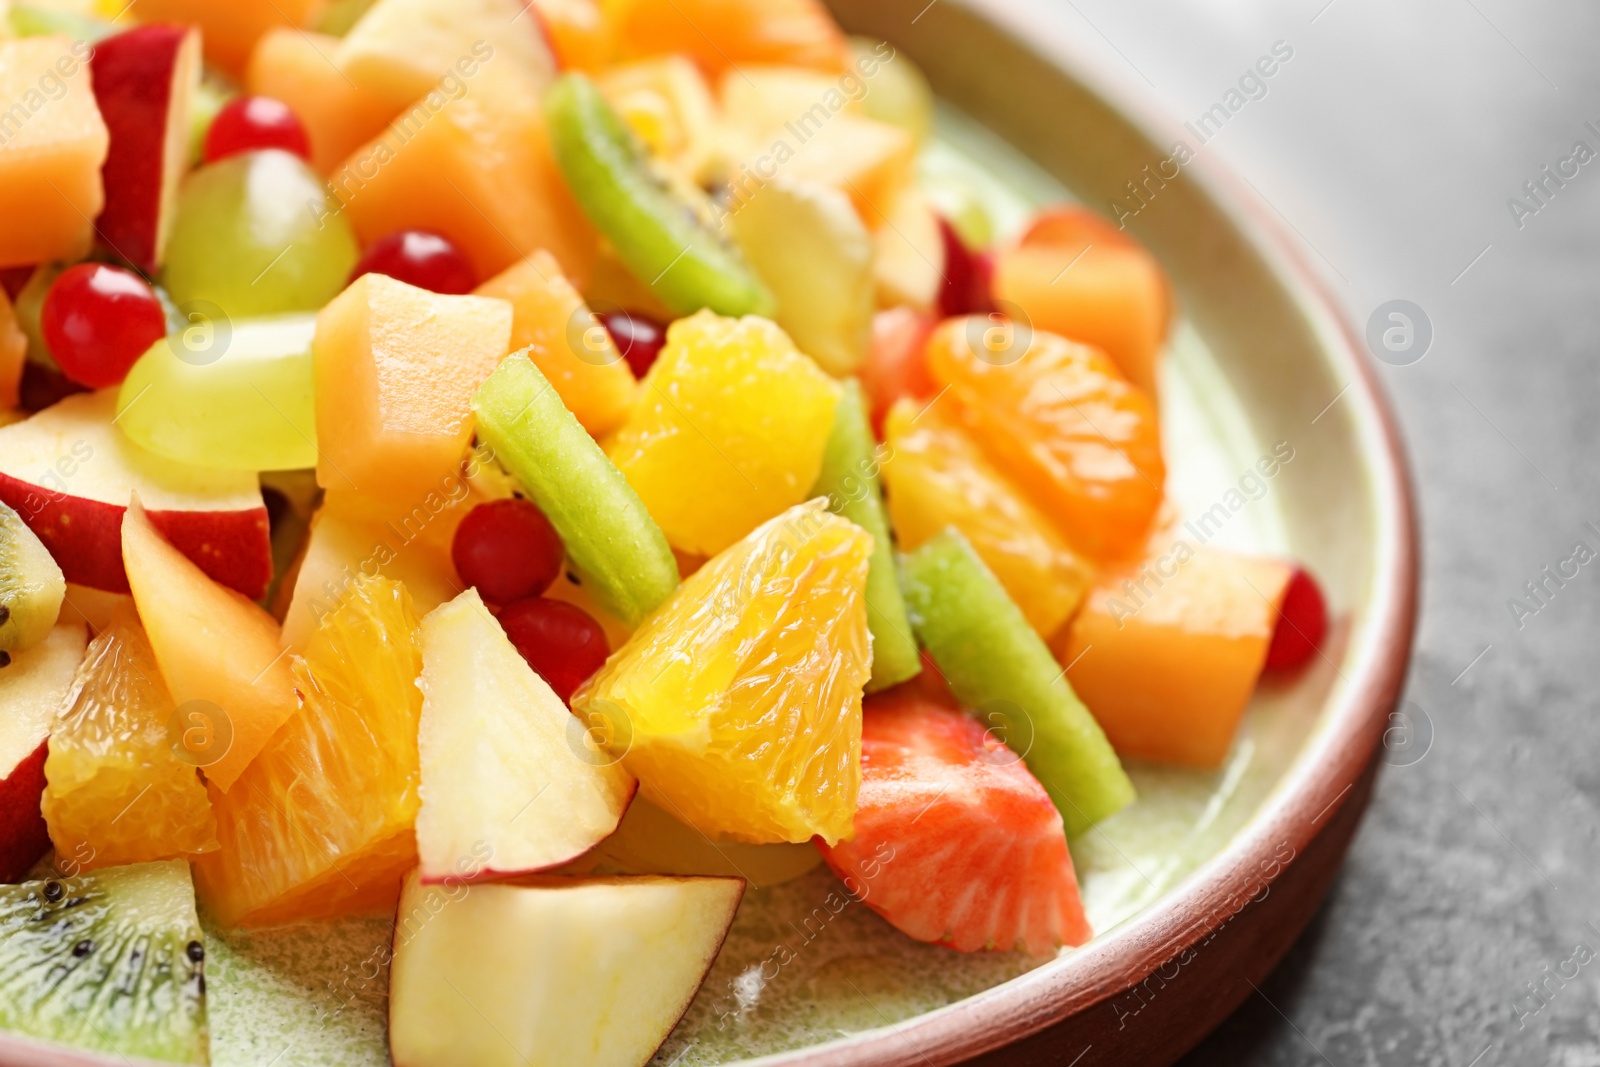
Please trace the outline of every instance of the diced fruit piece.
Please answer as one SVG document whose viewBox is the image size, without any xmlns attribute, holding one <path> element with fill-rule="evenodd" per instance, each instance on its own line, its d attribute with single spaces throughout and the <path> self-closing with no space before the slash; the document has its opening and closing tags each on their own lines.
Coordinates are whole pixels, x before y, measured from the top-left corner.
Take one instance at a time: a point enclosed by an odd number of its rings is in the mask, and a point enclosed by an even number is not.
<svg viewBox="0 0 1600 1067">
<path fill-rule="evenodd" d="M 855 371 L 865 359 L 869 346 L 874 305 L 873 246 L 870 234 L 844 193 L 824 185 L 779 181 L 764 186 L 738 208 L 731 221 L 742 252 L 777 301 L 776 321 L 802 350 L 831 374 L 842 377 Z"/>
<path fill-rule="evenodd" d="M 519 497 L 477 505 L 460 524 L 453 539 L 451 554 L 458 576 L 491 604 L 502 605 L 542 594 L 560 575 L 565 552 L 553 526 L 536 505 Z"/>
<path fill-rule="evenodd" d="M 939 393 L 940 387 L 933 380 L 926 358 L 927 343 L 937 323 L 932 316 L 909 307 L 897 307 L 878 312 L 874 317 L 872 349 L 860 376 L 869 401 L 872 424 L 881 433 L 885 418 L 891 406 L 902 397 L 919 400 L 919 409 Z"/>
<path fill-rule="evenodd" d="M 329 195 L 326 186 L 300 157 L 275 148 L 230 157 L 196 170 L 180 191 L 162 281 L 179 309 L 208 301 L 232 319 L 318 309 L 341 290 L 359 254 L 349 224 Z"/>
<path fill-rule="evenodd" d="M 1082 905 L 1061 816 L 1045 790 L 1015 754 L 970 715 L 911 694 L 890 693 L 868 700 L 863 712 L 862 783 L 853 839 L 822 848 L 828 864 L 863 901 L 908 936 L 966 951 L 1019 949 L 1037 957 L 1086 942 L 1092 934 Z"/>
<path fill-rule="evenodd" d="M 171 224 L 179 183 L 188 169 L 191 106 L 200 81 L 200 36 L 192 27 L 168 24 L 139 26 L 108 37 L 95 45 L 91 69 L 95 98 L 110 136 L 109 151 L 102 172 L 106 203 L 95 224 L 102 241 L 116 253 L 148 274 L 160 268 Z"/>
<path fill-rule="evenodd" d="M 808 843 L 753 845 L 730 841 L 715 841 L 641 797 L 630 804 L 615 833 L 598 844 L 591 853 L 564 870 L 582 867 L 585 874 L 662 875 L 740 877 L 756 888 L 774 887 L 805 875 L 821 864 L 821 854 Z"/>
<path fill-rule="evenodd" d="M 68 583 L 63 606 L 58 625 L 68 623 L 81 624 L 87 627 L 90 633 L 97 633 L 109 628 L 119 612 L 134 613 L 133 601 L 130 594 L 113 593 Z"/>
<path fill-rule="evenodd" d="M 1020 240 L 997 253 L 994 284 L 996 296 L 1021 308 L 1036 329 L 1047 330 L 1103 350 L 1129 380 L 1152 397 L 1158 392 L 1158 362 L 1171 316 L 1171 294 L 1163 271 L 1152 255 L 1121 230 L 1082 207 L 1061 207 L 1041 214 Z"/>
<path fill-rule="evenodd" d="M 464 896 L 454 887 L 426 888 L 412 875 L 401 898 L 389 985 L 390 1045 L 395 1062 L 410 1067 L 570 1067 L 577 1064 L 643 1067 L 673 1029 L 715 961 L 743 894 L 745 882 L 737 878 L 633 878 L 475 886 Z"/>
<path fill-rule="evenodd" d="M 635 375 L 642 378 L 653 365 L 665 343 L 666 328 L 659 323 L 640 313 L 625 311 L 608 312 L 600 317 L 614 345 L 620 352 Z"/>
<path fill-rule="evenodd" d="M 591 745 L 559 694 L 530 668 L 473 589 L 429 614 L 421 623 L 423 709 L 418 743 L 421 763 L 420 808 L 416 825 L 421 881 L 426 884 L 527 873 L 556 866 L 582 854 L 615 830 L 636 789 L 637 781 L 612 756 Z"/>
<path fill-rule="evenodd" d="M 884 427 L 888 456 L 883 472 L 889 495 L 889 511 L 901 550 L 911 552 L 948 527 L 959 530 L 1003 586 L 1037 633 L 1048 641 L 1077 608 L 1095 577 L 1093 568 L 1075 553 L 1047 519 L 988 461 L 977 444 L 935 404 L 921 411 L 913 401 L 900 400 L 890 411 Z"/>
<path fill-rule="evenodd" d="M 863 99 L 867 114 L 876 120 L 900 127 L 910 133 L 919 145 L 926 142 L 932 134 L 934 115 L 934 96 L 925 76 L 905 52 L 896 50 L 886 42 L 857 37 L 850 41 L 856 67 L 866 77 L 867 89 Z"/>
<path fill-rule="evenodd" d="M 196 913 L 191 875 L 185 863 L 176 860 L 119 867 L 0 888 L 0 1028 L 118 1058 L 202 1065 L 211 1060 L 205 997 L 203 937 Z"/>
<path fill-rule="evenodd" d="M 477 294 L 507 300 L 514 310 L 510 349 L 523 350 L 549 381 L 561 400 L 587 430 L 597 438 L 612 432 L 624 420 L 638 385 L 609 333 L 598 323 L 550 253 L 539 251 L 479 286 Z"/>
<path fill-rule="evenodd" d="M 318 174 L 331 173 L 358 148 L 380 134 L 403 107 L 352 84 L 331 60 L 340 45 L 338 37 L 280 27 L 261 36 L 252 54 L 246 84 L 249 93 L 274 97 L 288 104 L 307 131 L 312 165 Z"/>
<path fill-rule="evenodd" d="M 65 592 L 65 583 L 61 569 L 40 540 L 13 508 L 0 502 L 0 655 L 7 660 L 44 639 L 56 624 Z"/>
<path fill-rule="evenodd" d="M 1069 835 L 1076 836 L 1134 800 L 1134 788 L 1100 726 L 1078 698 L 1046 646 L 977 555 L 959 534 L 946 530 L 903 559 L 903 587 L 917 635 L 934 660 L 956 698 L 1000 729 L 1001 740 L 1020 754 L 1060 811 Z"/>
<path fill-rule="evenodd" d="M 858 115 L 866 115 L 865 97 L 845 96 L 838 73 L 802 66 L 758 64 L 741 64 L 724 72 L 719 80 L 718 93 L 724 120 L 734 134 L 749 138 L 751 148 L 771 149 L 774 135 L 784 132 L 786 124 L 794 123 L 808 134 L 818 119 L 835 111 Z"/>
<path fill-rule="evenodd" d="M 122 531 L 123 553 L 132 594 L 162 676 L 175 703 L 181 707 L 199 701 L 201 734 L 181 733 L 188 763 L 203 767 L 207 778 L 226 792 L 282 723 L 296 710 L 296 697 L 288 663 L 281 653 L 278 623 L 255 603 L 213 581 L 160 536 L 136 499 L 124 516 Z"/>
<path fill-rule="evenodd" d="M 1101 352 L 1010 321 L 976 317 L 946 321 L 928 342 L 927 359 L 935 383 L 948 388 L 957 417 L 1006 474 L 1046 513 L 1075 547 L 1098 557 L 1125 554 L 1141 546 L 1163 498 L 1165 475 L 1158 418 L 1150 397 L 1126 381 Z"/>
<path fill-rule="evenodd" d="M 686 315 L 705 307 L 730 316 L 769 311 L 772 298 L 739 257 L 683 198 L 654 173 L 639 141 L 586 76 L 570 73 L 557 80 L 544 97 L 554 155 L 570 189 L 590 221 L 610 241 L 626 266 L 676 313 Z"/>
<path fill-rule="evenodd" d="M 28 338 L 20 325 L 11 299 L 0 292 L 0 411 L 9 411 L 17 406 L 21 397 L 20 389 L 28 347 Z"/>
<path fill-rule="evenodd" d="M 203 157 L 205 140 L 211 125 L 220 111 L 236 94 L 236 90 L 228 83 L 217 77 L 209 77 L 203 72 L 190 104 L 190 119 L 185 160 L 188 166 L 198 165 Z"/>
<path fill-rule="evenodd" d="M 667 169 L 679 181 L 694 183 L 710 175 L 719 155 L 721 130 L 717 121 L 716 104 L 704 74 L 688 59 L 678 54 L 610 67 L 594 77 L 600 92 L 648 150 L 653 160 Z"/>
<path fill-rule="evenodd" d="M 646 378 L 631 415 L 608 443 L 608 452 L 664 531 L 669 542 L 678 550 L 709 556 L 738 541 L 759 524 L 801 501 L 816 482 L 838 401 L 839 387 L 772 322 L 756 318 L 724 319 L 708 311 L 671 325 L 666 346 Z"/>
<path fill-rule="evenodd" d="M 835 72 L 844 70 L 849 61 L 848 43 L 829 12 L 818 0 L 632 0 L 617 4 L 611 14 L 618 58 L 633 58 L 663 54 L 686 54 L 712 76 L 746 65 L 773 64 L 812 67 Z"/>
<path fill-rule="evenodd" d="M 0 267 L 81 259 L 88 253 L 93 237 L 92 221 L 106 204 L 100 169 L 108 156 L 109 134 L 97 106 L 89 77 L 78 76 L 91 53 L 89 46 L 63 35 L 0 40 L 0 99 L 10 102 L 8 135 L 0 146 L 0 216 L 7 220 L 0 230 Z M 39 88 L 59 83 L 65 86 L 57 99 L 48 99 Z"/>
<path fill-rule="evenodd" d="M 302 652 L 326 615 L 347 601 L 361 576 L 380 576 L 405 584 L 417 612 L 429 611 L 454 597 L 461 590 L 451 570 L 449 554 L 405 525 L 394 529 L 337 515 L 324 506 L 312 520 L 310 534 L 292 583 L 292 597 L 283 617 L 282 644 L 288 648 Z"/>
<path fill-rule="evenodd" d="M 478 283 L 471 264 L 459 249 L 445 237 L 422 230 L 403 230 L 380 239 L 364 252 L 352 272 L 352 281 L 366 273 L 380 273 L 417 287 L 441 294 L 460 295 L 471 292 Z"/>
<path fill-rule="evenodd" d="M 811 494 L 826 498 L 829 509 L 854 523 L 874 539 L 865 591 L 872 642 L 872 673 L 866 687 L 868 693 L 904 682 L 921 670 L 918 647 L 914 639 L 900 587 L 879 477 L 880 457 L 866 414 L 861 388 L 856 381 L 846 381 L 841 391 L 833 427 L 824 456 L 821 473 Z"/>
<path fill-rule="evenodd" d="M 1325 598 L 1318 583 L 1306 569 L 1296 566 L 1283 594 L 1278 617 L 1265 661 L 1265 669 L 1289 671 L 1300 668 L 1317 653 L 1326 634 L 1328 622 Z"/>
<path fill-rule="evenodd" d="M 994 306 L 992 290 L 993 261 L 988 254 L 969 247 L 950 221 L 942 216 L 936 216 L 943 250 L 943 279 L 938 294 L 938 308 L 941 316 L 948 317 L 989 313 Z"/>
<path fill-rule="evenodd" d="M 13 653 L 11 661 L 0 673 L 0 882 L 9 883 L 21 879 L 51 844 L 46 826 L 39 807 L 46 784 L 44 766 L 48 752 L 47 739 L 85 651 L 86 633 L 82 623 L 62 623 L 25 651 Z"/>
<path fill-rule="evenodd" d="M 922 191 L 913 185 L 902 191 L 887 210 L 887 216 L 874 234 L 874 277 L 878 304 L 891 308 L 906 305 L 921 312 L 930 312 L 941 295 L 945 283 L 946 247 L 941 226 L 941 217 L 935 213 Z"/>
<path fill-rule="evenodd" d="M 265 33 L 284 27 L 306 26 L 325 0 L 229 0 L 225 4 L 212 0 L 134 0 L 123 11 L 139 22 L 165 22 L 199 25 L 207 61 L 237 79 L 243 74 L 257 40 Z"/>
<path fill-rule="evenodd" d="M 52 35 L 63 35 L 92 44 L 117 31 L 112 23 L 89 13 L 97 9 L 95 5 L 89 3 L 63 4 L 58 0 L 43 0 L 39 3 L 18 2 L 10 4 L 9 23 L 12 34 L 21 37 Z"/>
<path fill-rule="evenodd" d="M 267 95 L 246 95 L 235 98 L 221 108 L 209 127 L 203 149 L 203 162 L 211 163 L 246 152 L 272 148 L 285 151 L 310 161 L 311 157 L 309 135 L 297 114 L 283 101 Z"/>
<path fill-rule="evenodd" d="M 467 254 L 479 278 L 488 278 L 542 248 L 554 255 L 569 278 L 583 289 L 597 254 L 597 237 L 570 193 L 556 163 L 536 86 L 501 66 L 498 58 L 481 66 L 464 96 L 450 101 L 441 94 L 418 101 L 375 138 L 355 151 L 328 179 L 361 241 L 368 244 L 401 229 L 423 229 L 446 236 Z M 533 23 L 531 17 L 518 20 L 519 27 Z"/>
<path fill-rule="evenodd" d="M 916 148 L 914 140 L 905 130 L 872 119 L 841 112 L 818 125 L 783 165 L 784 176 L 789 180 L 829 185 L 848 193 L 861 219 L 872 229 L 884 225 L 903 191 L 911 185 Z M 771 151 L 770 142 L 762 151 Z"/>
<path fill-rule="evenodd" d="M 447 77 L 471 77 L 480 63 L 511 66 L 538 91 L 554 76 L 555 60 L 534 16 L 524 17 L 526 7 L 520 0 L 377 0 L 342 39 L 333 61 L 359 87 L 402 107 L 415 103 Z"/>
<path fill-rule="evenodd" d="M 92 389 L 120 384 L 135 361 L 166 334 L 166 315 L 152 288 L 133 271 L 98 263 L 85 263 L 71 267 L 54 280 L 41 308 L 42 334 L 59 368 L 71 379 Z"/>
<path fill-rule="evenodd" d="M 135 617 L 124 613 L 92 641 L 51 736 L 45 767 L 47 783 L 40 805 L 57 853 L 67 856 L 87 855 L 83 869 L 216 851 L 219 843 L 212 807 L 194 764 L 184 759 L 174 742 L 178 708 L 165 687 L 149 642 Z"/>
<path fill-rule="evenodd" d="M 1072 622 L 1054 644 L 1072 686 L 1090 708 L 1119 753 L 1129 757 L 1213 768 L 1222 762 L 1263 667 L 1291 570 L 1281 561 L 1246 557 L 1179 541 L 1163 554 L 1103 575 Z"/>
<path fill-rule="evenodd" d="M 120 530 L 123 513 L 132 494 L 137 491 L 157 529 L 213 579 L 254 599 L 262 596 L 271 577 L 271 550 L 267 515 L 254 472 L 211 470 L 171 461 L 134 445 L 111 423 L 116 413 L 115 391 L 73 395 L 24 421 L 0 428 L 0 501 L 16 509 L 58 562 L 67 581 L 113 592 L 128 591 L 122 560 Z"/>
<path fill-rule="evenodd" d="M 200 897 L 223 925 L 262 925 L 338 915 L 391 906 L 403 873 L 415 864 L 414 823 L 418 807 L 419 760 L 416 742 L 422 695 L 415 684 L 422 668 L 417 619 L 405 587 L 387 579 L 362 577 L 348 589 L 344 601 L 326 616 L 292 669 L 303 703 L 225 795 L 213 791 L 221 850 L 195 865 Z"/>
<path fill-rule="evenodd" d="M 554 51 L 559 69 L 593 70 L 609 62 L 612 51 L 609 28 L 598 0 L 533 0 L 532 6 Z"/>
<path fill-rule="evenodd" d="M 644 795 L 707 835 L 721 835 L 755 844 L 804 841 L 815 835 L 833 842 L 849 835 L 859 777 L 860 700 L 872 664 L 865 595 L 872 538 L 855 525 L 827 512 L 820 499 L 789 509 L 698 569 L 573 698 L 574 711 L 609 738 L 609 744 L 639 778 Z"/>
<path fill-rule="evenodd" d="M 558 533 L 574 569 L 602 606 L 628 625 L 635 624 L 669 596 L 678 584 L 677 566 L 665 537 L 632 487 L 563 404 L 539 369 L 523 354 L 515 354 L 503 360 L 472 400 L 480 438 L 491 446 L 501 463 L 515 476 Z"/>
<path fill-rule="evenodd" d="M 509 639 L 526 662 L 555 692 L 564 702 L 570 701 L 575 691 L 601 668 L 610 652 L 607 637 L 600 623 L 578 606 L 554 599 L 534 598 L 513 603 L 501 611 L 499 618 Z"/>
<path fill-rule="evenodd" d="M 46 263 L 32 268 L 27 280 L 15 297 L 14 310 L 17 324 L 27 339 L 27 361 L 54 370 L 58 369 L 43 337 L 42 324 L 42 311 L 44 302 L 53 283 L 65 269 L 62 265 Z"/>
<path fill-rule="evenodd" d="M 469 399 L 509 349 L 512 309 L 503 301 L 479 297 L 438 295 L 375 273 L 357 279 L 319 314 L 313 350 L 317 404 L 318 482 L 332 491 L 356 493 L 409 505 L 424 498 L 459 462 L 474 431 Z"/>
<path fill-rule="evenodd" d="M 244 471 L 298 470 L 315 466 L 318 460 L 313 402 L 312 340 L 317 319 L 308 313 L 217 324 L 196 313 L 187 329 L 164 338 L 149 348 L 127 374 L 118 393 L 116 422 L 125 435 L 147 450 L 187 464 Z"/>
</svg>

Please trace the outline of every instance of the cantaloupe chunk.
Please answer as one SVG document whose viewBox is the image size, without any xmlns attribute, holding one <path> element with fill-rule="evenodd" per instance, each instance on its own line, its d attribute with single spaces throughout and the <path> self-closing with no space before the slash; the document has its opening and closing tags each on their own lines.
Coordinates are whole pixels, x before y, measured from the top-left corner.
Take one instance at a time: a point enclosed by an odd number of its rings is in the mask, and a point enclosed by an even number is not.
<svg viewBox="0 0 1600 1067">
<path fill-rule="evenodd" d="M 381 134 L 402 108 L 383 97 L 357 87 L 334 65 L 333 58 L 339 46 L 339 38 L 280 27 L 261 36 L 251 57 L 246 82 L 249 93 L 272 96 L 289 104 L 306 128 L 312 151 L 312 165 L 324 176 L 337 168 L 359 147 Z"/>
<path fill-rule="evenodd" d="M 87 254 L 94 234 L 93 221 L 105 204 L 101 168 L 107 156 L 110 138 L 96 103 L 87 66 L 88 46 L 61 35 L 0 40 L 0 219 L 0 268 L 57 260 L 76 260 Z"/>
<path fill-rule="evenodd" d="M 16 407 L 19 402 L 20 385 L 27 349 L 27 339 L 18 322 L 12 303 L 3 290 L 0 290 L 0 411 L 7 411 Z"/>
<path fill-rule="evenodd" d="M 752 64 L 789 64 L 843 72 L 850 59 L 848 44 L 841 30 L 820 0 L 614 0 L 605 7 L 613 28 L 617 59 L 628 59 L 665 54 L 686 54 L 714 77 L 731 68 Z"/>
<path fill-rule="evenodd" d="M 536 17 L 521 0 L 377 0 L 340 42 L 336 58 L 340 70 L 359 88 L 391 102 L 396 108 L 405 107 L 440 84 L 450 96 L 469 85 L 477 92 L 476 73 L 480 64 L 513 69 L 526 77 L 536 93 L 554 78 L 555 61 Z"/>
<path fill-rule="evenodd" d="M 993 291 L 998 299 L 1018 305 L 1036 327 L 1103 349 L 1128 379 L 1154 398 L 1158 392 L 1159 358 L 1167 333 L 1171 312 L 1170 290 L 1165 275 L 1152 255 L 1128 235 L 1084 208 L 1056 208 L 1040 216 L 1018 242 L 997 251 Z"/>
<path fill-rule="evenodd" d="M 1261 672 L 1291 568 L 1279 560 L 1243 556 L 1180 541 L 1127 568 L 1104 574 L 1087 596 L 1083 607 L 1052 647 L 1075 691 L 1093 713 L 1121 756 L 1209 768 L 1222 763 Z"/>
<path fill-rule="evenodd" d="M 137 22 L 172 22 L 194 24 L 200 27 L 205 59 L 238 79 L 243 76 L 259 37 L 271 30 L 282 27 L 304 27 L 312 24 L 328 0 L 134 0 L 127 13 Z"/>
<path fill-rule="evenodd" d="M 529 355 L 568 408 L 591 435 L 602 437 L 623 423 L 638 383 L 601 323 L 594 318 L 553 257 L 541 250 L 478 287 L 476 294 L 509 301 L 514 311 L 511 350 L 529 349 Z"/>
<path fill-rule="evenodd" d="M 532 8 L 541 21 L 556 56 L 558 66 L 563 70 L 596 71 L 610 60 L 612 50 L 611 31 L 597 0 L 533 0 Z"/>
<path fill-rule="evenodd" d="M 161 536 L 135 499 L 124 514 L 121 531 L 124 563 L 134 601 L 169 692 L 182 713 L 191 700 L 214 704 L 219 713 L 205 711 L 193 727 L 201 732 L 191 760 L 204 767 L 207 778 L 225 792 L 297 706 L 288 658 L 281 653 L 278 624 L 270 615 L 244 596 L 215 582 Z"/>
<path fill-rule="evenodd" d="M 407 507 L 423 500 L 457 469 L 473 430 L 469 399 L 508 351 L 513 311 L 505 301 L 481 297 L 438 295 L 379 274 L 363 275 L 319 313 L 313 347 L 317 430 L 319 446 L 318 482 L 332 493 L 354 494 Z"/>
<path fill-rule="evenodd" d="M 586 285 L 597 253 L 599 239 L 570 194 L 553 157 L 535 85 L 492 62 L 481 67 L 465 96 L 454 100 L 440 92 L 428 94 L 401 113 L 384 133 L 358 150 L 329 179 L 364 245 L 406 227 L 433 230 L 454 241 L 470 258 L 480 278 L 488 278 L 542 248 L 553 254 L 570 280 L 581 289 Z"/>
</svg>

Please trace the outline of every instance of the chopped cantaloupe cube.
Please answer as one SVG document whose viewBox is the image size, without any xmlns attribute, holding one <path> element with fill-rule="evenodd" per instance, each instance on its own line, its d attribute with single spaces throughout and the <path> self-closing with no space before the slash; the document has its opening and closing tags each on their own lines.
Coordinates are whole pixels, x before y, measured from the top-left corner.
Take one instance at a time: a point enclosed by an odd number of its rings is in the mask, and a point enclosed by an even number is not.
<svg viewBox="0 0 1600 1067">
<path fill-rule="evenodd" d="M 235 77 L 243 76 L 259 37 L 271 30 L 282 27 L 300 28 L 309 25 L 326 4 L 328 0 L 133 0 L 126 12 L 137 22 L 173 22 L 199 25 L 206 60 Z"/>
<path fill-rule="evenodd" d="M 0 289 L 0 412 L 10 411 L 18 405 L 20 397 L 20 386 L 27 349 L 27 337 L 20 327 L 12 304 L 4 291 Z"/>
<path fill-rule="evenodd" d="M 339 38 L 280 27 L 261 36 L 251 57 L 246 84 L 250 93 L 272 96 L 290 105 L 308 132 L 314 169 L 325 175 L 336 169 L 357 149 L 383 132 L 401 109 L 386 98 L 356 87 L 334 64 L 333 57 L 339 44 Z"/>
<path fill-rule="evenodd" d="M 476 294 L 507 300 L 514 310 L 511 350 L 528 349 L 529 356 L 580 423 L 596 438 L 608 434 L 625 420 L 638 383 L 605 329 L 592 314 L 551 255 L 541 250 L 481 285 Z"/>
<path fill-rule="evenodd" d="M 105 205 L 101 171 L 108 150 L 109 136 L 95 100 L 88 68 L 89 47 L 62 35 L 0 40 L 0 219 L 0 268 L 56 260 L 77 260 L 88 252 L 94 233 L 93 220 Z"/>
<path fill-rule="evenodd" d="M 319 455 L 317 479 L 331 494 L 348 494 L 410 506 L 433 494 L 458 466 L 474 428 L 469 399 L 508 351 L 513 311 L 506 302 L 482 297 L 438 295 L 379 274 L 363 275 L 319 313 L 313 349 Z"/>
<path fill-rule="evenodd" d="M 665 54 L 685 54 L 714 76 L 728 69 L 751 64 L 787 64 L 841 71 L 849 64 L 849 47 L 841 30 L 820 0 L 610 0 L 605 9 L 613 30 L 617 58 L 626 59 Z"/>
<path fill-rule="evenodd" d="M 1067 666 L 1068 679 L 1122 756 L 1213 768 L 1222 762 L 1261 672 L 1291 568 L 1279 560 L 1250 557 L 1178 541 L 1132 566 L 1104 574 L 1088 596 L 1083 608 L 1053 644 L 1058 659 Z"/>
<path fill-rule="evenodd" d="M 562 70 L 595 71 L 608 63 L 612 53 L 611 32 L 598 0 L 532 0 L 532 7 L 536 11 Z"/>
<path fill-rule="evenodd" d="M 480 67 L 468 91 L 456 98 L 437 90 L 412 103 L 381 135 L 358 150 L 330 178 L 330 184 L 364 245 L 403 228 L 418 228 L 438 232 L 456 243 L 470 258 L 480 278 L 489 277 L 543 248 L 553 254 L 565 273 L 581 290 L 586 285 L 598 248 L 598 238 L 571 195 L 553 157 L 536 85 L 492 62 Z"/>
</svg>

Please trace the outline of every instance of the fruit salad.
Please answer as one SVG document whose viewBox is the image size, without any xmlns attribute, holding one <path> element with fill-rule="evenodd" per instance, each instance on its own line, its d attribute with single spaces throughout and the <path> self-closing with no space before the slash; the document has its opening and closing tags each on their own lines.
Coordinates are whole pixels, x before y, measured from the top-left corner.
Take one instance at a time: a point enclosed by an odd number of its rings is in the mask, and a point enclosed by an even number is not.
<svg viewBox="0 0 1600 1067">
<path fill-rule="evenodd" d="M 1209 535 L 1239 507 L 1186 510 L 1172 493 L 1167 419 L 1175 295 L 1154 255 L 1090 209 L 1061 201 L 1007 214 L 937 176 L 933 95 L 892 43 L 848 37 L 817 0 L 16 0 L 0 13 L 0 697 L 0 1029 L 123 1056 L 202 1064 L 241 1032 L 243 945 L 273 943 L 338 957 L 353 922 L 381 943 L 335 965 L 386 984 L 386 1051 L 400 1067 L 645 1065 L 692 1007 L 716 1029 L 760 1026 L 760 991 L 789 963 L 777 950 L 727 983 L 706 984 L 729 937 L 760 931 L 769 902 L 804 885 L 807 943 L 834 917 L 916 951 L 930 974 L 982 956 L 1022 969 L 1076 950 L 1098 934 L 1078 870 L 1109 822 L 1139 808 L 1149 767 L 1223 768 L 1263 677 L 1282 687 L 1320 657 L 1330 610 L 1315 576 L 1292 559 L 1220 549 Z M 1248 474 L 1261 486 L 1294 456 L 1280 444 Z"/>
</svg>

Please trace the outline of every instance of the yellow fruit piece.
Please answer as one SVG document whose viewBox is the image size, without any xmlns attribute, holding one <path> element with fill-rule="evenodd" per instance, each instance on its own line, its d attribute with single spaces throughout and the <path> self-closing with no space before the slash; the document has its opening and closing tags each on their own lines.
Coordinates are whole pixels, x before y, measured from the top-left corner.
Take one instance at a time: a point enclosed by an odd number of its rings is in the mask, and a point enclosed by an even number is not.
<svg viewBox="0 0 1600 1067">
<path fill-rule="evenodd" d="M 704 311 L 671 325 L 666 344 L 647 376 L 630 416 L 608 445 L 608 452 L 676 550 L 710 556 L 728 547 L 766 520 L 801 502 L 817 479 L 834 416 L 839 387 L 772 322 L 759 318 L 729 319 Z"/>
<path fill-rule="evenodd" d="M 259 925 L 367 911 L 394 905 L 402 875 L 416 862 L 413 826 L 418 808 L 419 762 L 417 744 L 422 695 L 415 683 L 421 671 L 419 621 L 404 585 L 384 578 L 361 578 L 351 587 L 345 600 L 324 618 L 293 670 L 304 703 L 225 795 L 212 791 L 222 849 L 195 866 L 201 901 L 226 925 Z"/>
<path fill-rule="evenodd" d="M 124 610 L 90 643 L 51 739 L 45 770 L 47 785 L 40 805 L 57 854 L 75 857 L 84 870 L 213 851 L 219 847 L 212 807 L 195 765 L 179 759 L 174 743 L 175 706 L 161 678 L 151 646 L 131 611 Z"/>
<path fill-rule="evenodd" d="M 890 458 L 882 467 L 891 522 L 900 549 L 910 552 L 950 525 L 961 532 L 997 577 L 1033 627 L 1046 641 L 1055 634 L 1082 600 L 1094 578 L 1093 566 L 1076 554 L 1048 520 L 990 462 L 972 439 L 933 405 L 923 410 L 921 405 L 902 398 L 888 412 L 884 432 Z"/>
<path fill-rule="evenodd" d="M 571 704 L 641 781 L 642 794 L 671 815 L 703 832 L 754 844 L 802 842 L 819 835 L 830 843 L 850 835 L 860 781 L 861 700 L 872 663 L 864 592 L 872 538 L 857 526 L 826 511 L 821 499 L 797 506 L 769 521 L 693 574 L 576 695 Z"/>
</svg>

